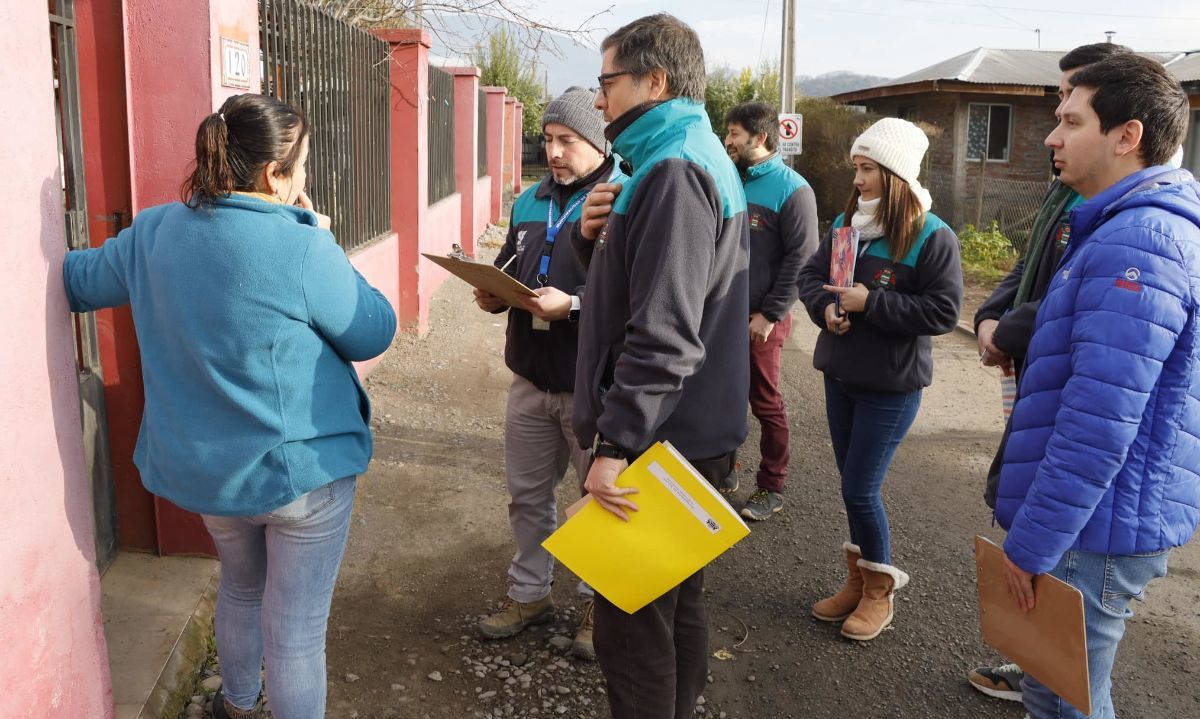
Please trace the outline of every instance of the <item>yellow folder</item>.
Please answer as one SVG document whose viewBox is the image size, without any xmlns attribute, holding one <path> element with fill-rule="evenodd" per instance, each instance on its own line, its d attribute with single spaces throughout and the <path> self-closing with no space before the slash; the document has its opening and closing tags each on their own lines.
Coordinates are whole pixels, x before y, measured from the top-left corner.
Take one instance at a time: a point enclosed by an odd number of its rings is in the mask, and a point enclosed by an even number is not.
<svg viewBox="0 0 1200 719">
<path fill-rule="evenodd" d="M 619 476 L 616 485 L 638 487 L 639 493 L 628 496 L 639 508 L 626 522 L 589 500 L 543 543 L 543 547 L 605 598 L 628 613 L 634 613 L 685 580 L 750 533 L 748 527 L 721 496 L 669 443 L 660 442 L 651 447 Z"/>
</svg>

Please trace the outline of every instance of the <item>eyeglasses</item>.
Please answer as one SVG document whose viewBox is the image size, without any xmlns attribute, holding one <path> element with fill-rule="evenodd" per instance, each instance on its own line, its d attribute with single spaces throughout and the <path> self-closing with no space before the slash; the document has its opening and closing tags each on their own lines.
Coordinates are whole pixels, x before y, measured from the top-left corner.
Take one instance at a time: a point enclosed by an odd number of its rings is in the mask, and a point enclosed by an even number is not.
<svg viewBox="0 0 1200 719">
<path fill-rule="evenodd" d="M 600 74 L 597 78 L 598 85 L 597 92 L 606 98 L 607 98 L 607 93 L 609 81 L 621 76 L 635 74 L 631 71 L 617 71 L 613 72 Z"/>
</svg>

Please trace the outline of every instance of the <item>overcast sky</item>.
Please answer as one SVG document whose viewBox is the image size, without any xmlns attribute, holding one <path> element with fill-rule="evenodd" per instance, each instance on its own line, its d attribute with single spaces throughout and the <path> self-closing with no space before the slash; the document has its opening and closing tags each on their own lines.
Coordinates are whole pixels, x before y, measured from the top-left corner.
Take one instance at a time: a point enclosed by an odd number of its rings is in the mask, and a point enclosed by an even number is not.
<svg viewBox="0 0 1200 719">
<path fill-rule="evenodd" d="M 1106 30 L 1116 31 L 1114 40 L 1142 51 L 1200 50 L 1200 0 L 895 0 L 796 0 L 796 74 L 815 75 L 839 69 L 894 78 L 981 46 L 997 48 L 1038 48 L 1038 28 L 1042 49 L 1064 49 L 1104 40 Z M 658 11 L 670 12 L 693 26 L 701 36 L 710 70 L 719 64 L 741 67 L 779 58 L 782 0 L 522 0 L 534 15 L 556 26 L 577 26 L 593 13 L 612 8 L 592 22 L 597 43 L 608 32 L 635 18 Z"/>
</svg>

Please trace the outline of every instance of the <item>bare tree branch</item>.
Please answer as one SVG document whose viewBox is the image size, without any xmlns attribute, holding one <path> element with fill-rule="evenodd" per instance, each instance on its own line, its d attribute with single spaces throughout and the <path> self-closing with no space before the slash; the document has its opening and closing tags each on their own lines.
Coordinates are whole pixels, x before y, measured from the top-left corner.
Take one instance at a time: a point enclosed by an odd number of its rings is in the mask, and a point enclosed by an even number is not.
<svg viewBox="0 0 1200 719">
<path fill-rule="evenodd" d="M 544 52 L 562 58 L 559 42 L 564 39 L 589 47 L 594 45 L 591 34 L 596 20 L 612 11 L 612 4 L 590 16 L 576 26 L 562 25 L 537 17 L 524 0 L 304 0 L 310 4 L 347 23 L 362 27 L 422 27 L 431 32 L 448 51 L 462 55 L 469 55 L 478 51 L 487 37 L 500 28 L 511 30 L 527 57 L 536 58 Z M 463 37 L 448 26 L 447 20 L 452 17 L 463 17 L 480 24 L 480 31 L 471 37 Z"/>
</svg>

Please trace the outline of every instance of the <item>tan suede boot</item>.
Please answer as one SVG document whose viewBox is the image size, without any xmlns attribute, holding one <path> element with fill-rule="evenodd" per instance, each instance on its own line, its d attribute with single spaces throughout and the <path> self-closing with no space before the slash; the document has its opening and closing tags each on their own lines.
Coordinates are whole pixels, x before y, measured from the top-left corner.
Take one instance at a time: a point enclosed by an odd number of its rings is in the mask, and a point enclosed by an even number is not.
<svg viewBox="0 0 1200 719">
<path fill-rule="evenodd" d="M 816 619 L 828 622 L 838 622 L 850 615 L 857 607 L 862 597 L 863 589 L 863 580 L 861 571 L 858 566 L 858 562 L 861 558 L 861 552 L 858 546 L 847 542 L 842 545 L 846 556 L 848 573 L 846 582 L 839 592 L 833 596 L 822 600 L 813 605 L 811 612 Z"/>
<path fill-rule="evenodd" d="M 843 623 L 841 633 L 845 637 L 860 641 L 867 641 L 873 639 L 891 623 L 894 614 L 893 593 L 907 584 L 910 578 L 906 573 L 892 566 L 859 559 L 858 564 L 863 576 L 863 596 L 857 608 Z"/>
</svg>

